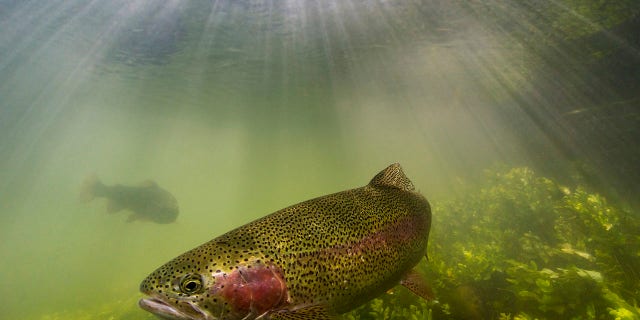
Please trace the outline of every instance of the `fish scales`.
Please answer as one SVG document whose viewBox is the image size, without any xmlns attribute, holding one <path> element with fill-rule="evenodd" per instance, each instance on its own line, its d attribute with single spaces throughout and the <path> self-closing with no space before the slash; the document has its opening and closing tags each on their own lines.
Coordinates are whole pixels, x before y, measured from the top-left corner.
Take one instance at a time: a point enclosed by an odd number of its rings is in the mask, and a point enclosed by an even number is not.
<svg viewBox="0 0 640 320">
<path fill-rule="evenodd" d="M 181 255 L 153 272 L 141 285 L 141 291 L 152 298 L 140 301 L 141 307 L 169 319 L 329 319 L 334 315 L 346 312 L 379 295 L 398 284 L 425 255 L 431 220 L 430 207 L 426 199 L 416 192 L 397 163 L 380 172 L 367 186 L 311 199 L 286 208 L 235 229 Z M 190 276 L 194 280 L 193 288 L 189 287 Z"/>
</svg>

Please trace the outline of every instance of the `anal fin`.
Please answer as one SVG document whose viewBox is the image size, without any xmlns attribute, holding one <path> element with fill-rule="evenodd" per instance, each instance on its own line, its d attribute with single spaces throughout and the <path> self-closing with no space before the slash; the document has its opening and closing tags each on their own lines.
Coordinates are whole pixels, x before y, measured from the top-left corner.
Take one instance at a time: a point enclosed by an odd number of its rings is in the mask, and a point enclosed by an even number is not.
<svg viewBox="0 0 640 320">
<path fill-rule="evenodd" d="M 269 314 L 267 319 L 274 320 L 332 320 L 336 318 L 330 313 L 325 306 L 319 305 L 310 305 L 312 306 L 307 306 L 289 310 L 280 310 Z"/>
<path fill-rule="evenodd" d="M 419 274 L 414 268 L 408 272 L 400 282 L 401 286 L 402 285 L 418 296 L 428 301 L 435 300 L 435 295 L 431 287 L 426 281 L 421 274 Z"/>
</svg>

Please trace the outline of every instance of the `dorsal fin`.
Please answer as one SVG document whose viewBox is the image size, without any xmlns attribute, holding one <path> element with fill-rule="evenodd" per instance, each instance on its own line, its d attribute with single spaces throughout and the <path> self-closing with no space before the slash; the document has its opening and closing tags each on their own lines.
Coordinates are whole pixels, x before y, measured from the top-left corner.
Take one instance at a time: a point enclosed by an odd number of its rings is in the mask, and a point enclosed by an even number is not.
<svg viewBox="0 0 640 320">
<path fill-rule="evenodd" d="M 399 163 L 394 163 L 379 173 L 370 181 L 369 185 L 374 186 L 394 187 L 395 188 L 406 191 L 414 191 L 415 189 L 413 184 L 405 175 Z"/>
<path fill-rule="evenodd" d="M 140 184 L 141 187 L 148 187 L 146 188 L 156 187 L 158 186 L 156 182 L 152 180 L 148 179 L 149 180 L 146 180 L 141 183 Z"/>
</svg>

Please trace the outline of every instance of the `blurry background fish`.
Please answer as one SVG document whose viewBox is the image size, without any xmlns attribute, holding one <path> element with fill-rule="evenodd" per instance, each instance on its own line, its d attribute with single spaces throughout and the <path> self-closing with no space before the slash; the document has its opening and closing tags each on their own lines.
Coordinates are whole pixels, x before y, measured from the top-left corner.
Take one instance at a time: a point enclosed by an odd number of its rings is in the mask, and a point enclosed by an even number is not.
<svg viewBox="0 0 640 320">
<path fill-rule="evenodd" d="M 127 221 L 145 220 L 163 224 L 174 222 L 178 216 L 179 210 L 178 204 L 174 196 L 163 188 L 159 187 L 155 181 L 149 180 L 143 182 L 136 186 L 128 186 L 117 184 L 112 186 L 108 186 L 102 183 L 96 175 L 91 175 L 83 183 L 80 198 L 87 203 L 97 197 L 107 199 L 107 212 L 113 213 L 128 209 L 131 213 Z"/>
</svg>

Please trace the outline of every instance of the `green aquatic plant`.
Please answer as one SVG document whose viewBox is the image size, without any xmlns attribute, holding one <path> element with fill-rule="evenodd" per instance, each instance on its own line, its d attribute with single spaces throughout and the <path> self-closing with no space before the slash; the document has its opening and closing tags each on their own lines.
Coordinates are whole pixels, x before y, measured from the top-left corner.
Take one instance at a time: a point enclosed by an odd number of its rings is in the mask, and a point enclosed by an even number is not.
<svg viewBox="0 0 640 320">
<path fill-rule="evenodd" d="M 157 319 L 152 315 L 143 311 L 136 305 L 139 298 L 138 293 L 125 298 L 98 304 L 85 308 L 76 308 L 68 310 L 62 310 L 52 313 L 46 314 L 34 319 L 43 320 L 150 320 Z"/>
<path fill-rule="evenodd" d="M 416 299 L 415 295 L 403 287 L 397 287 L 391 291 L 372 301 L 342 316 L 341 319 L 346 320 L 374 320 L 378 319 L 401 320 L 429 320 L 433 319 L 431 309 L 428 303 L 421 299 Z"/>
<path fill-rule="evenodd" d="M 430 238 L 429 263 L 419 265 L 420 271 L 427 274 L 436 293 L 437 301 L 426 303 L 404 295 L 399 289 L 347 314 L 344 319 L 551 319 L 639 319 L 640 271 L 640 224 L 632 212 L 625 211 L 610 203 L 602 196 L 587 189 L 583 186 L 569 187 L 563 186 L 550 179 L 538 176 L 530 168 L 514 168 L 505 170 L 487 172 L 487 178 L 481 186 L 469 187 L 464 197 L 434 204 L 433 225 Z"/>
<path fill-rule="evenodd" d="M 469 186 L 463 198 L 433 203 L 433 225 L 429 243 L 429 261 L 418 264 L 418 271 L 427 276 L 437 296 L 435 301 L 427 302 L 418 298 L 406 288 L 399 286 L 376 299 L 340 317 L 345 320 L 363 320 L 386 319 L 394 320 L 479 319 L 519 320 L 542 319 L 608 319 L 623 320 L 640 319 L 640 224 L 634 214 L 608 202 L 604 197 L 581 186 L 567 187 L 536 174 L 529 168 L 514 168 L 505 170 L 487 172 L 487 179 L 478 187 Z M 92 307 L 85 310 L 64 311 L 43 316 L 39 320 L 73 319 L 80 320 L 105 319 L 153 319 L 152 315 L 137 309 L 137 295 L 126 299 Z"/>
</svg>

